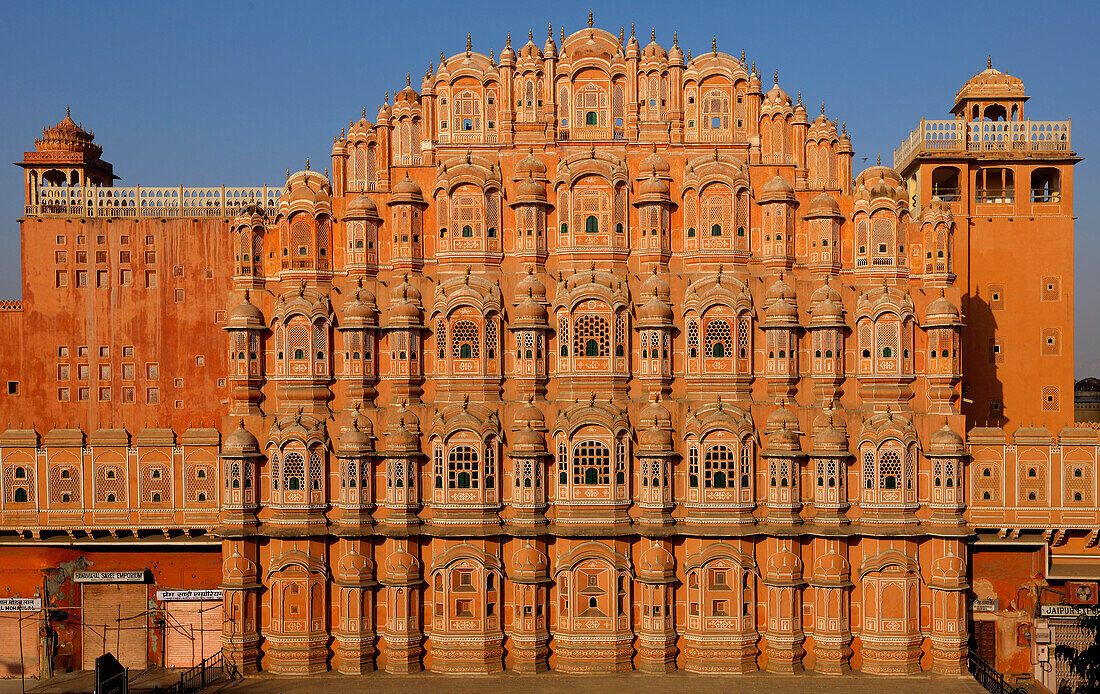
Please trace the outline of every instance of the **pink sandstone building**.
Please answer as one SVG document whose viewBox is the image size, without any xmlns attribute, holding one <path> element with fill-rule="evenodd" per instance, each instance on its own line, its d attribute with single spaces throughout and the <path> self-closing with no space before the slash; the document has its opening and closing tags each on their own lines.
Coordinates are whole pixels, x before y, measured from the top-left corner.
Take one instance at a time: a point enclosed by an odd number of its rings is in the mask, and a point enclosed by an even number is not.
<svg viewBox="0 0 1100 694">
<path fill-rule="evenodd" d="M 0 436 L 0 549 L 6 613 L 0 613 L 0 659 L 9 674 L 86 668 L 106 650 L 130 667 L 191 665 L 220 649 L 243 673 L 608 671 L 965 673 L 968 643 L 1000 670 L 1033 675 L 1051 689 L 1063 675 L 1049 645 L 1077 638 L 1062 598 L 1094 604 L 1099 571 L 1096 428 L 1073 425 L 1073 163 L 1069 122 L 1029 120 L 1023 82 L 989 66 L 962 85 L 947 120 L 923 120 L 885 164 L 856 173 L 847 129 L 714 44 L 696 54 L 596 28 L 482 54 L 471 48 L 447 58 L 335 135 L 330 162 L 290 174 L 282 187 L 122 187 L 92 136 L 67 116 L 25 153 L 26 211 L 21 221 L 23 297 L 0 306 L 3 432 Z"/>
</svg>

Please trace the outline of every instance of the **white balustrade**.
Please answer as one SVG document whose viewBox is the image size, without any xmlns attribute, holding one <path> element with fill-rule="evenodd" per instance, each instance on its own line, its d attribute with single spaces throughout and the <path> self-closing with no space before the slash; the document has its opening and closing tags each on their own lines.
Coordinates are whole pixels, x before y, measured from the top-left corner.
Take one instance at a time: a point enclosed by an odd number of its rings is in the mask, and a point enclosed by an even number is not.
<svg viewBox="0 0 1100 694">
<path fill-rule="evenodd" d="M 26 214 L 92 217 L 212 218 L 236 216 L 246 205 L 254 204 L 264 208 L 272 216 L 278 208 L 278 199 L 284 188 L 272 186 L 246 187 L 121 187 L 84 187 L 46 186 L 37 190 L 37 200 L 26 206 Z"/>
<path fill-rule="evenodd" d="M 921 123 L 899 147 L 894 150 L 894 167 L 900 169 L 920 154 L 943 152 L 1014 152 L 1019 153 L 1070 152 L 1070 121 L 1034 121 L 1030 120 L 1008 121 L 922 120 Z"/>
</svg>

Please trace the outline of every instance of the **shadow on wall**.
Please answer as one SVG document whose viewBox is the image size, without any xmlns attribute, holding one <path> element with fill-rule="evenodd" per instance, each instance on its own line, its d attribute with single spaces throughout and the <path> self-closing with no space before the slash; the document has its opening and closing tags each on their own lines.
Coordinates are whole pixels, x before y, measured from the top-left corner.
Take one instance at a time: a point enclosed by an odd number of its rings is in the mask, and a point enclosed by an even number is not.
<svg viewBox="0 0 1100 694">
<path fill-rule="evenodd" d="M 963 333 L 962 358 L 963 378 L 961 411 L 965 416 L 968 427 L 983 426 L 1004 427 L 1010 414 L 1004 410 L 1003 385 L 998 376 L 999 368 L 1004 359 L 1004 346 L 998 335 L 994 306 L 1003 300 L 1003 296 L 997 294 L 998 290 L 994 288 L 988 297 L 983 297 L 977 289 L 973 295 L 965 294 L 962 298 L 965 327 Z"/>
</svg>

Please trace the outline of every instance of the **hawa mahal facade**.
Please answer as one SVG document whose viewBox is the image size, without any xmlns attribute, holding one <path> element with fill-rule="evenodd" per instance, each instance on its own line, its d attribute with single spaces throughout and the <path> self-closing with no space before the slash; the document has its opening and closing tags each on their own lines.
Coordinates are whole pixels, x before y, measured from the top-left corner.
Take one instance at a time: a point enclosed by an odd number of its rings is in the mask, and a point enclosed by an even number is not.
<svg viewBox="0 0 1100 694">
<path fill-rule="evenodd" d="M 1096 429 L 1073 427 L 1073 163 L 1068 123 L 1026 120 L 1022 82 L 989 66 L 960 89 L 949 121 L 924 120 L 886 165 L 855 172 L 847 129 L 715 44 L 696 54 L 592 27 L 486 55 L 467 49 L 428 68 L 423 80 L 339 131 L 324 173 L 308 166 L 274 188 L 121 187 L 91 134 L 66 116 L 25 154 L 26 210 L 22 223 L 23 299 L 0 305 L 2 395 L 0 569 L 21 620 L 0 619 L 0 657 L 22 640 L 24 672 L 86 667 L 107 649 L 129 666 L 191 664 L 220 649 L 244 672 L 418 672 L 791 671 L 960 674 L 976 632 L 1001 670 L 1030 671 L 1042 590 L 1097 572 Z"/>
</svg>

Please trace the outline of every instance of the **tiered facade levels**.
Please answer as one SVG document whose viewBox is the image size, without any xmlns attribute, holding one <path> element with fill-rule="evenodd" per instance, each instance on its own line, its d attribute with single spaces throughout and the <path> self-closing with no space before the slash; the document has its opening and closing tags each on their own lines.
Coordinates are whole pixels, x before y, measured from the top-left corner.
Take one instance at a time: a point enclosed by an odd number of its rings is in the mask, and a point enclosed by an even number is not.
<svg viewBox="0 0 1100 694">
<path fill-rule="evenodd" d="M 12 425 L 3 436 L 3 526 L 28 540 L 154 537 L 169 554 L 173 530 L 220 545 L 225 649 L 243 671 L 445 672 L 646 670 L 912 673 L 965 671 L 970 518 L 1005 519 L 1003 490 L 983 506 L 964 443 L 963 374 L 965 336 L 960 262 L 977 247 L 950 200 L 914 195 L 914 181 L 883 165 L 853 176 L 848 134 L 822 113 L 813 118 L 777 84 L 765 90 L 754 67 L 714 48 L 693 57 L 591 28 L 489 57 L 469 49 L 430 68 L 418 92 L 409 86 L 336 137 L 329 176 L 306 167 L 279 189 L 114 188 L 109 168 L 66 122 L 28 159 L 24 248 L 41 256 L 41 266 L 25 265 L 25 302 L 0 314 L 27 354 L 7 357 L 6 374 L 26 373 L 5 405 Z M 1096 435 L 1068 429 L 1064 450 L 1095 457 Z M 982 455 L 1003 456 L 1005 435 L 982 429 Z M 77 163 L 49 159 L 50 147 L 83 151 Z M 61 321 L 72 337 L 39 333 L 44 320 Z M 1088 462 L 1087 517 L 1095 522 L 1093 467 Z M 1051 435 L 1030 450 L 1049 456 Z"/>
</svg>

